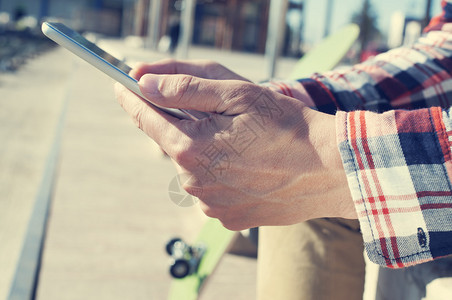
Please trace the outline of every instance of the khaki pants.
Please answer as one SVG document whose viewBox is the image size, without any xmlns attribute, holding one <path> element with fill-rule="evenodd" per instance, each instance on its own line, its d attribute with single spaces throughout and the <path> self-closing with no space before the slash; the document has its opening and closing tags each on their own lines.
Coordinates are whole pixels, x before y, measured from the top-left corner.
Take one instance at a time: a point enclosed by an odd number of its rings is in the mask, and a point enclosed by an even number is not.
<svg viewBox="0 0 452 300">
<path fill-rule="evenodd" d="M 407 268 L 399 269 L 380 268 L 376 297 L 377 300 L 429 300 L 452 299 L 452 256 L 450 256 L 439 259 Z"/>
<path fill-rule="evenodd" d="M 257 293 L 257 300 L 299 300 L 311 299 L 320 300 L 324 299 L 347 300 L 362 299 L 363 295 L 365 274 L 365 264 L 363 254 L 363 241 L 359 229 L 359 224 L 357 220 L 351 220 L 327 218 L 312 220 L 291 226 L 271 227 L 260 227 L 259 232 Z"/>
</svg>

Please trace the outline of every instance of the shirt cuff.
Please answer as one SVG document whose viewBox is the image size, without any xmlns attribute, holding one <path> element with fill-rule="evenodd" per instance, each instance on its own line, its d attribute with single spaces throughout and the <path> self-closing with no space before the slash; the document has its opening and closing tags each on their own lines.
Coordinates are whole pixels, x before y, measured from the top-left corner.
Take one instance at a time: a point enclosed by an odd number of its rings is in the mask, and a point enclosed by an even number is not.
<svg viewBox="0 0 452 300">
<path fill-rule="evenodd" d="M 449 136 L 451 119 L 444 121 L 447 116 L 439 107 L 411 111 L 395 110 L 380 114 L 366 111 L 336 112 L 337 139 L 338 145 L 351 193 L 360 223 L 366 251 L 371 261 L 380 265 L 392 268 L 400 268 L 428 261 L 452 253 L 452 186 L 449 179 L 452 172 L 451 156 Z"/>
</svg>

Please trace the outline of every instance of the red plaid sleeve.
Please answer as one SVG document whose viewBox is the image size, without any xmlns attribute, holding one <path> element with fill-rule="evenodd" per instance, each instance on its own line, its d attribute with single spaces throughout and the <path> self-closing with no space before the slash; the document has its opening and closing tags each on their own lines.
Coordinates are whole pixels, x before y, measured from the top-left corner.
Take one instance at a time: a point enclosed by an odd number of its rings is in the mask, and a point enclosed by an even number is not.
<svg viewBox="0 0 452 300">
<path fill-rule="evenodd" d="M 342 74 L 320 76 L 312 79 L 326 82 L 327 89 L 331 88 L 334 100 L 317 102 L 316 106 L 322 110 L 332 110 L 333 105 L 348 112 L 337 112 L 337 128 L 339 148 L 360 222 L 367 254 L 373 262 L 393 268 L 405 267 L 452 254 L 452 184 L 451 141 L 452 61 L 452 39 L 450 22 L 452 18 L 452 1 L 442 1 L 443 13 L 432 21 L 428 29 L 429 33 L 412 46 L 393 50 Z M 395 108 L 404 108 L 410 110 L 392 110 Z M 370 111 L 387 112 L 379 114 Z M 359 76 L 359 71 L 363 72 L 364 76 Z"/>
<path fill-rule="evenodd" d="M 439 107 L 411 111 L 395 110 L 381 114 L 365 111 L 337 112 L 338 143 L 351 192 L 360 222 L 365 245 L 369 258 L 375 263 L 394 268 L 404 267 L 431 260 L 452 253 L 452 188 L 450 180 L 452 172 L 451 147 L 451 121 L 449 110 L 443 111 Z"/>
<path fill-rule="evenodd" d="M 271 89 L 285 95 L 299 99 L 315 109 L 325 113 L 334 114 L 338 111 L 367 110 L 378 112 L 382 112 L 397 108 L 406 109 L 416 109 L 437 106 L 447 108 L 452 105 L 452 73 L 452 23 L 444 24 L 441 31 L 431 31 L 411 46 L 398 48 L 379 55 L 363 63 L 321 74 L 317 73 L 308 78 L 304 78 L 294 81 L 274 81 L 264 84 Z"/>
</svg>

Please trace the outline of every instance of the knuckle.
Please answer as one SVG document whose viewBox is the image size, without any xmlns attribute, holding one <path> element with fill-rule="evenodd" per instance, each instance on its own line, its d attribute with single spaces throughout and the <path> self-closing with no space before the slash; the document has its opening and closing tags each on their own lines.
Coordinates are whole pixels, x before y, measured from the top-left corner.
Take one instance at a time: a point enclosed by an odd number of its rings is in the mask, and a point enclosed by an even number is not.
<svg viewBox="0 0 452 300">
<path fill-rule="evenodd" d="M 176 79 L 172 82 L 172 86 L 169 87 L 172 88 L 174 95 L 174 99 L 176 102 L 180 102 L 188 100 L 190 100 L 195 93 L 198 89 L 199 81 L 194 78 L 196 77 L 189 75 L 180 75 L 176 77 Z"/>
<path fill-rule="evenodd" d="M 223 226 L 227 229 L 233 231 L 238 231 L 242 230 L 247 229 L 246 226 L 244 226 L 238 222 L 236 221 L 232 221 L 224 220 L 226 221 L 220 220 Z"/>
<path fill-rule="evenodd" d="M 202 186 L 200 182 L 194 175 L 187 173 L 181 173 L 183 174 L 179 174 L 180 184 L 181 182 L 181 187 L 189 194 L 198 198 L 202 198 L 202 190 L 203 192 Z"/>
<path fill-rule="evenodd" d="M 160 63 L 169 64 L 174 64 L 178 61 L 176 59 L 172 58 L 165 58 L 159 61 Z"/>
<path fill-rule="evenodd" d="M 220 65 L 214 61 L 210 60 L 204 60 L 203 62 L 205 71 L 207 75 L 207 77 L 212 78 L 215 76 L 218 71 L 218 69 Z"/>
<path fill-rule="evenodd" d="M 263 92 L 263 88 L 253 83 L 247 82 L 246 83 L 242 83 L 238 89 L 238 90 L 244 94 L 249 97 L 250 95 L 254 96 L 254 97 L 259 95 Z"/>
<path fill-rule="evenodd" d="M 214 79 L 220 79 L 224 80 L 233 79 L 237 79 L 238 76 L 233 72 L 224 66 L 214 61 L 206 61 L 204 68 L 207 78 Z"/>
<path fill-rule="evenodd" d="M 179 165 L 184 167 L 193 165 L 193 163 L 197 160 L 195 159 L 197 152 L 196 153 L 197 149 L 193 140 L 189 140 L 182 144 L 179 144 L 177 151 L 174 152 L 173 158 Z"/>
<path fill-rule="evenodd" d="M 186 151 L 182 150 L 178 150 L 177 152 L 176 150 L 172 156 L 172 157 L 175 162 L 181 166 L 186 166 L 190 160 L 191 154 Z"/>
<path fill-rule="evenodd" d="M 237 84 L 226 93 L 228 93 L 227 98 L 239 103 L 246 101 L 244 102 L 254 101 L 257 96 L 261 93 L 260 87 L 254 84 L 245 82 L 239 82 L 241 83 Z"/>
<path fill-rule="evenodd" d="M 202 203 L 201 208 L 205 215 L 211 218 L 221 219 L 221 211 L 217 209 L 212 206 L 208 205 L 204 202 L 200 202 Z"/>
<path fill-rule="evenodd" d="M 232 231 L 237 231 L 245 229 L 250 228 L 246 223 L 245 219 L 237 217 L 236 214 L 231 214 L 228 209 L 220 205 L 217 205 L 213 203 L 206 204 L 205 199 L 201 199 L 200 206 L 201 210 L 203 211 L 205 215 L 211 218 L 216 218 L 221 222 L 224 227 Z"/>
<path fill-rule="evenodd" d="M 141 70 L 146 69 L 149 65 L 150 64 L 141 61 L 139 62 L 137 62 L 133 67 L 133 69 L 141 71 Z"/>
<path fill-rule="evenodd" d="M 177 65 L 178 61 L 176 59 L 172 58 L 166 58 L 159 61 L 158 64 L 165 65 L 170 67 L 169 70 L 175 73 L 177 72 Z"/>
<path fill-rule="evenodd" d="M 219 65 L 216 61 L 208 59 L 205 59 L 201 61 L 207 66 L 215 66 Z"/>
<path fill-rule="evenodd" d="M 143 109 L 142 105 L 136 104 L 130 110 L 130 114 L 135 125 L 142 130 L 144 129 L 145 117 L 145 113 Z"/>
<path fill-rule="evenodd" d="M 183 189 L 189 194 L 195 197 L 200 198 L 202 197 L 202 191 L 203 191 L 201 186 L 195 182 L 192 182 L 188 183 L 184 183 L 182 186 Z"/>
<path fill-rule="evenodd" d="M 130 116 L 135 125 L 139 128 L 143 130 L 144 125 L 146 116 L 146 111 L 144 105 L 140 101 L 136 101 L 129 97 L 136 97 L 129 92 L 124 90 L 126 89 L 121 85 L 117 83 L 115 86 L 116 98 L 118 102 L 123 108 Z"/>
</svg>

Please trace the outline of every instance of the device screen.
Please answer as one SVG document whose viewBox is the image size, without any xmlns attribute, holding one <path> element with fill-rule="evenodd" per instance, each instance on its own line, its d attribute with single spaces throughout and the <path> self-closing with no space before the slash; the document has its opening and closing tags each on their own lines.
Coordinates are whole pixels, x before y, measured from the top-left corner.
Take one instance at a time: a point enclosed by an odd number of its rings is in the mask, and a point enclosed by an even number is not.
<svg viewBox="0 0 452 300">
<path fill-rule="evenodd" d="M 71 39 L 72 39 L 84 47 L 88 50 L 94 53 L 121 71 L 126 75 L 130 77 L 128 74 L 132 69 L 126 64 L 100 48 L 95 44 L 89 41 L 80 34 L 61 23 L 52 23 L 48 25 L 52 27 L 56 30 L 59 31 Z"/>
</svg>

